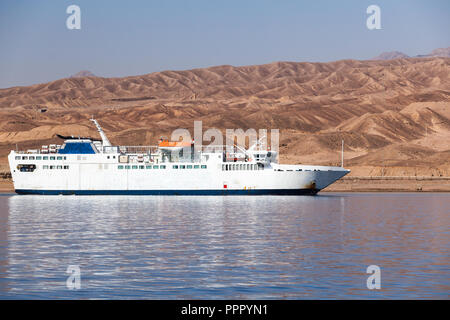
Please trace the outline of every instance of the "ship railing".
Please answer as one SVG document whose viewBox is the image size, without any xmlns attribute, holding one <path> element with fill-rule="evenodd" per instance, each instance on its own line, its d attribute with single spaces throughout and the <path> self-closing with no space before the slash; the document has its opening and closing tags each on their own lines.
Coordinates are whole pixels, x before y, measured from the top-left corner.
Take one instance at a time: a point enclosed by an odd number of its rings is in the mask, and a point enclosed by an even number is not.
<svg viewBox="0 0 450 320">
<path fill-rule="evenodd" d="M 237 148 L 231 145 L 202 145 L 201 147 L 201 151 L 204 153 L 221 153 L 225 151 L 228 152 L 232 152 L 236 150 L 237 150 Z"/>
<path fill-rule="evenodd" d="M 119 147 L 117 146 L 104 146 L 100 148 L 100 152 L 108 154 L 109 153 L 119 153 Z"/>
<path fill-rule="evenodd" d="M 244 153 L 244 150 L 249 151 L 247 149 L 241 146 L 229 145 L 202 145 L 201 148 L 202 152 L 209 153 L 207 152 L 214 153 L 220 152 L 239 153 Z M 267 151 L 267 149 L 257 148 L 259 149 L 252 150 L 255 151 Z"/>
<path fill-rule="evenodd" d="M 158 148 L 157 146 L 118 146 L 116 150 L 117 150 L 121 153 L 132 154 L 153 154 L 157 152 Z"/>
<path fill-rule="evenodd" d="M 35 149 L 37 150 L 15 150 L 13 151 L 17 154 L 56 154 L 58 150 L 49 150 L 43 151 L 39 149 Z"/>
</svg>

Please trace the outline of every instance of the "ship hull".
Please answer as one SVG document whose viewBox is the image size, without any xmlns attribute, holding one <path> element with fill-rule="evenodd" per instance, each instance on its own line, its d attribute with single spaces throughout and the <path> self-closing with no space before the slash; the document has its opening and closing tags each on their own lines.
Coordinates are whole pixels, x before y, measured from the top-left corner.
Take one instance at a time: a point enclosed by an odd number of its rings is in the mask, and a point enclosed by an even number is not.
<svg viewBox="0 0 450 320">
<path fill-rule="evenodd" d="M 18 189 L 14 191 L 18 194 L 51 195 L 175 195 L 198 196 L 212 196 L 254 195 L 315 195 L 321 190 L 317 189 L 282 189 L 238 190 L 47 190 L 25 189 Z"/>
</svg>

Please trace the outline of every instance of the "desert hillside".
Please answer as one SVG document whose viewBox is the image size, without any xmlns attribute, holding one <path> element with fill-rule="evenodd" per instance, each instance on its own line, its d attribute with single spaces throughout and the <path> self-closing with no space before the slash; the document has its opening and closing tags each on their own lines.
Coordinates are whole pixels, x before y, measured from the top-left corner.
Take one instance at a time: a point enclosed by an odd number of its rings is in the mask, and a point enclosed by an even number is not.
<svg viewBox="0 0 450 320">
<path fill-rule="evenodd" d="M 114 144 L 139 145 L 155 144 L 161 135 L 167 135 L 177 128 L 192 129 L 194 120 L 203 120 L 203 128 L 276 128 L 280 129 L 281 161 L 291 163 L 340 164 L 341 139 L 345 140 L 345 165 L 353 170 L 352 175 L 417 175 L 450 176 L 450 58 L 435 57 L 369 61 L 345 60 L 327 63 L 308 63 L 280 62 L 264 65 L 239 67 L 222 66 L 184 71 L 167 71 L 121 78 L 73 77 L 31 86 L 0 89 L 0 171 L 7 171 L 6 158 L 9 151 L 18 145 L 19 149 L 37 148 L 44 144 L 62 141 L 55 137 L 57 133 L 64 135 L 99 136 L 89 119 L 93 115 L 104 128 Z"/>
</svg>

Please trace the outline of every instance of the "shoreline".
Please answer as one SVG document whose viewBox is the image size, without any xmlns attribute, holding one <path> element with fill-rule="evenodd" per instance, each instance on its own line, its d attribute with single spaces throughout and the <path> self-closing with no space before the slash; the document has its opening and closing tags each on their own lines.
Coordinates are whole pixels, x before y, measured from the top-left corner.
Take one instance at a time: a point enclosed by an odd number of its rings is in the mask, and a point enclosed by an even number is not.
<svg viewBox="0 0 450 320">
<path fill-rule="evenodd" d="M 429 192 L 450 192 L 450 177 L 344 177 L 326 188 L 320 191 L 320 193 L 343 192 L 349 192 L 347 193 L 358 192 L 414 192 L 418 193 Z M 13 186 L 12 180 L 8 179 L 0 179 L 0 193 L 15 193 Z"/>
<path fill-rule="evenodd" d="M 381 177 L 383 176 L 361 177 L 353 177 L 351 176 L 342 178 L 320 192 L 418 192 L 450 192 L 450 177 L 429 177 L 393 176 Z"/>
</svg>

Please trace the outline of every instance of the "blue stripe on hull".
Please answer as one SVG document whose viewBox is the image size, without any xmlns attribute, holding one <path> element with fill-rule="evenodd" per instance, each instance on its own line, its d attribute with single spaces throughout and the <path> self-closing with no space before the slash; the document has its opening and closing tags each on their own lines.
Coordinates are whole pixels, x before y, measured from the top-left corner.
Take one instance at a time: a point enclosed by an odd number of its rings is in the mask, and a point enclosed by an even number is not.
<svg viewBox="0 0 450 320">
<path fill-rule="evenodd" d="M 320 190 L 316 189 L 263 189 L 241 190 L 47 190 L 25 189 L 17 189 L 14 191 L 18 194 L 27 194 L 50 195 L 314 195 Z"/>
</svg>

